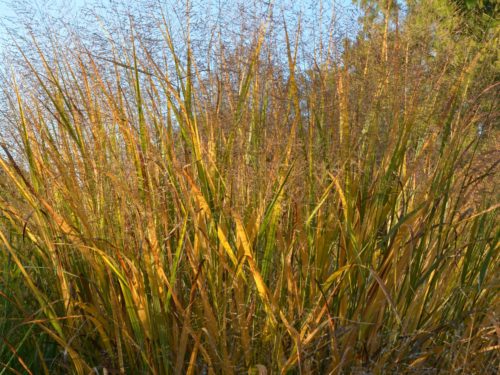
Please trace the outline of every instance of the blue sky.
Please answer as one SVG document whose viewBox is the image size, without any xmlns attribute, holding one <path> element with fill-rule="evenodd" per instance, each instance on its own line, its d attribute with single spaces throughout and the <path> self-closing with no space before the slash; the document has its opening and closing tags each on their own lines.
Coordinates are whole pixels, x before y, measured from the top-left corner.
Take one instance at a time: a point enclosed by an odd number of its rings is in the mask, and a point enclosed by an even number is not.
<svg viewBox="0 0 500 375">
<path fill-rule="evenodd" d="M 5 4 L 1 3 L 0 4 L 0 17 L 9 16 L 11 15 L 11 11 L 10 7 Z"/>
<path fill-rule="evenodd" d="M 0 18 L 13 16 L 15 7 L 22 3 L 32 6 L 36 9 L 51 10 L 54 15 L 58 15 L 61 13 L 61 9 L 76 13 L 83 6 L 91 2 L 93 0 L 25 0 L 20 2 L 13 0 L 0 0 Z M 311 2 L 306 0 L 290 0 L 290 3 L 299 8 L 303 5 Z M 337 0 L 334 2 L 341 6 L 352 6 L 353 0 Z M 133 4 L 133 0 L 121 0 L 121 4 Z M 222 3 L 230 4 L 232 0 L 221 0 Z M 324 0 L 323 3 L 326 4 L 331 3 L 331 0 Z M 219 1 L 215 1 L 216 4 Z"/>
<path fill-rule="evenodd" d="M 86 0 L 29 0 L 21 2 L 14 1 L 10 0 L 0 0 L 0 18 L 9 17 L 13 16 L 15 13 L 15 7 L 22 3 L 28 5 L 33 6 L 34 9 L 53 10 L 63 9 L 66 11 L 76 11 L 86 4 Z"/>
<path fill-rule="evenodd" d="M 119 4 L 126 7 L 133 6 L 138 3 L 134 0 L 118 0 L 112 1 L 100 0 L 0 0 L 0 23 L 2 19 L 15 18 L 15 9 L 20 7 L 28 10 L 29 13 L 33 12 L 36 15 L 45 14 L 49 14 L 57 18 L 61 17 L 64 20 L 74 24 L 74 21 L 78 22 L 82 14 L 78 12 L 83 8 L 91 9 L 98 9 L 90 6 L 101 2 L 110 6 L 111 3 Z M 344 35 L 353 35 L 355 31 L 351 29 L 356 23 L 356 13 L 352 11 L 355 0 L 322 0 L 323 6 L 319 7 L 321 0 L 274 0 L 275 9 L 282 9 L 283 4 L 287 4 L 287 9 L 293 12 L 288 14 L 293 16 L 292 18 L 300 13 L 307 18 L 314 20 L 310 25 L 319 25 L 319 23 L 327 22 L 332 13 L 332 4 L 334 4 L 335 14 L 341 15 L 337 24 L 336 33 Z M 196 4 L 204 6 L 211 4 L 221 6 L 230 13 L 234 12 L 237 13 L 236 3 L 246 4 L 240 0 L 190 0 L 196 7 Z M 160 3 L 169 3 L 171 7 L 177 9 L 182 1 L 176 0 L 164 0 Z M 6 40 L 0 34 L 0 53 L 2 50 L 2 41 Z M 9 23 L 13 29 L 18 28 L 15 23 Z M 249 6 L 248 10 L 252 9 L 253 1 L 249 1 Z M 175 18 L 170 21 L 175 21 Z"/>
<path fill-rule="evenodd" d="M 9 37 L 5 34 L 2 33 L 2 26 L 6 25 L 11 29 L 18 31 L 23 29 L 21 25 L 17 25 L 15 21 L 17 18 L 16 13 L 20 11 L 26 11 L 35 15 L 45 14 L 49 14 L 55 17 L 60 17 L 68 20 L 78 15 L 78 11 L 82 9 L 82 7 L 89 3 L 89 0 L 0 0 L 0 52 L 2 52 L 4 43 L 8 43 Z M 24 15 L 24 18 L 29 20 L 30 17 Z"/>
</svg>

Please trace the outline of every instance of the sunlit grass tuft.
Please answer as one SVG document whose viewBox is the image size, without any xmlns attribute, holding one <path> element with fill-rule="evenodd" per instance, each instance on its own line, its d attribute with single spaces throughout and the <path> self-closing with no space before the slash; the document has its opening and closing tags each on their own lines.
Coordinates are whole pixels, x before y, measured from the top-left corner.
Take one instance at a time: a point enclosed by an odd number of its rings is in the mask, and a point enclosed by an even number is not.
<svg viewBox="0 0 500 375">
<path fill-rule="evenodd" d="M 488 191 L 495 182 L 494 164 L 488 156 L 493 146 L 476 129 L 494 123 L 490 108 L 496 88 L 489 79 L 488 60 L 494 43 L 452 46 L 458 54 L 468 51 L 464 58 L 428 54 L 431 40 L 415 40 L 411 15 L 403 26 L 346 43 L 336 58 L 328 57 L 305 70 L 297 49 L 302 34 L 264 21 L 249 45 L 221 45 L 205 60 L 210 69 L 200 69 L 200 57 L 186 36 L 186 54 L 178 52 L 166 20 L 158 26 L 163 36 L 161 54 L 151 51 L 131 22 L 126 47 L 118 40 L 107 40 L 110 56 L 100 57 L 77 40 L 72 49 L 42 47 L 35 39 L 36 57 L 23 55 L 30 75 L 14 74 L 5 90 L 18 145 L 3 145 L 0 161 L 0 234 L 2 270 L 0 281 L 0 363 L 3 373 L 157 373 L 350 373 L 364 369 L 377 373 L 424 372 L 439 369 L 492 374 L 498 361 L 498 196 Z M 281 55 L 271 36 L 283 32 L 286 49 Z M 494 140 L 496 129 L 487 127 Z"/>
</svg>

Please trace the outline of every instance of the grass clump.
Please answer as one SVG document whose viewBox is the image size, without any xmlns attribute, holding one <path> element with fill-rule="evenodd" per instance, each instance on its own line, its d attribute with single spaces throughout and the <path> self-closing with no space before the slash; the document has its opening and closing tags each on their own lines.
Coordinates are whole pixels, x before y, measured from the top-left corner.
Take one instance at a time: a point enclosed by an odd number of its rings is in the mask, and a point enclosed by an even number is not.
<svg viewBox="0 0 500 375">
<path fill-rule="evenodd" d="M 9 136 L 4 136 L 0 161 L 0 240 L 1 278 L 0 365 L 3 373 L 276 373 L 433 373 L 440 371 L 495 374 L 498 364 L 498 196 L 494 190 L 498 157 L 496 118 L 498 28 L 491 27 L 485 40 L 460 32 L 462 17 L 446 2 L 407 3 L 404 15 L 395 1 L 365 3 L 354 34 L 340 39 L 334 31 L 314 39 L 305 20 L 293 23 L 285 11 L 262 3 L 262 18 L 238 35 L 216 25 L 207 35 L 205 25 L 197 26 L 190 7 L 178 25 L 160 6 L 143 10 L 150 18 L 126 16 L 118 33 L 103 21 L 106 37 L 89 44 L 88 35 L 73 29 L 65 39 L 56 33 L 30 39 L 27 48 L 19 41 L 18 56 L 4 80 L 5 117 Z M 201 32 L 208 45 L 196 44 Z M 185 31 L 180 40 L 175 27 Z"/>
</svg>

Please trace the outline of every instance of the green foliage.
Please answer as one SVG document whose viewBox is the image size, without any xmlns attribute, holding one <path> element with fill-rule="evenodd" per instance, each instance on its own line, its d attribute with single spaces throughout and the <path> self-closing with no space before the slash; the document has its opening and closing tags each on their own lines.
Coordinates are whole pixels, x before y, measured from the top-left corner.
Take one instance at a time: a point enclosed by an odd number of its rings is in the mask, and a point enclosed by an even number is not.
<svg viewBox="0 0 500 375">
<path fill-rule="evenodd" d="M 499 27 L 500 3 L 495 0 L 454 0 L 450 2 L 455 6 L 463 19 L 468 31 L 477 38 L 487 38 L 490 36 L 489 31 L 490 29 Z"/>
</svg>

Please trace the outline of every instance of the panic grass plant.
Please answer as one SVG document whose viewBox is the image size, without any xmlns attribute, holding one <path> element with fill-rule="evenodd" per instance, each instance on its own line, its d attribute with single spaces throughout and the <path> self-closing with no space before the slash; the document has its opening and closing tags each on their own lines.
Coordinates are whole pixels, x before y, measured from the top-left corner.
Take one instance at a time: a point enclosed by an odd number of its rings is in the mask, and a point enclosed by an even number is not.
<svg viewBox="0 0 500 375">
<path fill-rule="evenodd" d="M 333 38 L 309 60 L 302 49 L 302 24 L 282 23 L 271 7 L 251 37 L 229 43 L 219 36 L 205 56 L 195 49 L 188 32 L 182 45 L 175 41 L 171 25 L 161 11 L 156 30 L 163 37 L 154 51 L 131 16 L 123 39 L 110 32 L 103 52 L 93 51 L 79 35 L 72 35 L 70 49 L 54 33 L 46 44 L 33 36 L 30 51 L 20 47 L 21 61 L 11 68 L 5 92 L 9 125 L 18 143 L 3 141 L 0 162 L 1 323 L 0 373 L 267 373 L 347 373 L 369 370 L 374 373 L 452 371 L 468 373 L 495 373 L 498 363 L 498 199 L 494 192 L 496 129 L 494 54 L 499 42 L 496 29 L 491 40 L 483 43 L 453 36 L 450 24 L 421 21 L 433 15 L 428 3 L 410 8 L 404 20 L 399 20 L 396 6 L 389 1 L 378 17 L 362 17 L 358 36 L 339 43 Z M 439 46 L 436 37 L 448 37 L 447 43 Z"/>
</svg>

